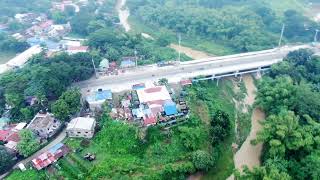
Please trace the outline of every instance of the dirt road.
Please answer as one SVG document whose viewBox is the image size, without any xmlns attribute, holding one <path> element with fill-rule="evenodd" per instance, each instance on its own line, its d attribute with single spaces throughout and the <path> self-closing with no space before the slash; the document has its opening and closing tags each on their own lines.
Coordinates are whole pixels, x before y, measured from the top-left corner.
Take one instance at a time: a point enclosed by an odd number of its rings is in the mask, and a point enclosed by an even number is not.
<svg viewBox="0 0 320 180">
<path fill-rule="evenodd" d="M 204 52 L 192 49 L 192 48 L 181 46 L 180 48 L 179 45 L 175 44 L 171 44 L 170 46 L 171 48 L 176 50 L 177 51 L 181 50 L 180 51 L 180 52 L 185 54 L 191 58 L 194 59 L 201 59 L 205 58 L 214 57 L 214 55 L 210 55 Z"/>
</svg>

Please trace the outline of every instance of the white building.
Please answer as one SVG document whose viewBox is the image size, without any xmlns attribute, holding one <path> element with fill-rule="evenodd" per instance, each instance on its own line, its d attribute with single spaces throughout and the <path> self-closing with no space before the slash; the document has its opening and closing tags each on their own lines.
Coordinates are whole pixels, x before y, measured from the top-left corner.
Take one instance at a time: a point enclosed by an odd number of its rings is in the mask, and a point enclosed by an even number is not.
<svg viewBox="0 0 320 180">
<path fill-rule="evenodd" d="M 67 51 L 68 54 L 72 54 L 81 53 L 81 52 L 83 53 L 88 52 L 89 47 L 87 46 L 68 46 Z"/>
<path fill-rule="evenodd" d="M 96 122 L 94 118 L 84 117 L 78 117 L 76 118 L 71 120 L 67 127 L 67 135 L 70 137 L 79 137 L 88 138 L 92 138 L 94 134 L 94 130 L 95 128 Z"/>
</svg>

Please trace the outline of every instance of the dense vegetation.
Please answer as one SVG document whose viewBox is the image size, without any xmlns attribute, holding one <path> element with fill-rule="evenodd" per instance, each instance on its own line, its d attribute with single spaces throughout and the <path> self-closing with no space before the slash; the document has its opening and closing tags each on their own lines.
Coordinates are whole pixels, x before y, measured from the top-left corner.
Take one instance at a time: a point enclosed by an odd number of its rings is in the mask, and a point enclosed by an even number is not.
<svg viewBox="0 0 320 180">
<path fill-rule="evenodd" d="M 250 51 L 263 49 L 272 47 L 277 45 L 282 24 L 285 23 L 287 27 L 284 36 L 290 41 L 311 41 L 314 33 L 318 25 L 300 13 L 294 10 L 288 10 L 279 16 L 267 1 L 264 3 L 260 1 L 252 0 L 247 0 L 243 1 L 233 0 L 211 1 L 203 0 L 196 1 L 192 0 L 180 1 L 182 0 L 160 0 L 156 1 L 152 0 L 133 0 L 128 2 L 134 16 L 144 23 L 155 28 L 164 27 L 173 31 L 182 33 L 186 36 L 196 37 L 201 37 L 227 46 L 239 51 Z"/>
<path fill-rule="evenodd" d="M 117 61 L 121 60 L 121 57 L 128 56 L 135 56 L 135 50 L 137 53 L 137 57 L 139 57 L 138 64 L 148 64 L 157 62 L 162 61 L 177 60 L 178 56 L 177 52 L 167 47 L 167 43 L 158 43 L 158 41 L 153 41 L 144 39 L 141 35 L 130 35 L 114 29 L 110 28 L 104 28 L 96 31 L 89 36 L 88 45 L 94 49 L 98 50 L 99 54 L 107 58 L 112 61 Z M 182 60 L 188 60 L 189 58 L 182 54 Z"/>
<path fill-rule="evenodd" d="M 30 63 L 22 68 L 4 75 L 0 79 L 0 113 L 4 108 L 4 101 L 11 106 L 10 114 L 11 114 L 13 120 L 18 121 L 23 120 L 28 121 L 33 115 L 41 110 L 45 110 L 50 107 L 48 104 L 57 99 L 66 89 L 71 83 L 76 82 L 90 78 L 93 74 L 94 70 L 93 69 L 91 60 L 92 56 L 87 53 L 81 53 L 73 55 L 68 55 L 63 53 L 47 59 L 44 54 L 40 54 L 32 58 Z M 38 103 L 32 106 L 27 106 L 25 99 L 31 96 L 38 98 Z"/>
<path fill-rule="evenodd" d="M 0 146 L 0 173 L 4 173 L 7 169 L 12 163 L 12 161 L 11 161 L 13 157 L 13 155 L 8 153 L 7 149 L 3 146 Z"/>
<path fill-rule="evenodd" d="M 35 137 L 35 136 L 32 131 L 28 129 L 25 129 L 19 132 L 19 134 L 20 140 L 17 146 L 17 149 L 19 153 L 25 157 L 27 157 L 31 155 L 37 150 L 40 148 L 40 145 L 38 141 Z"/>
<path fill-rule="evenodd" d="M 245 175 L 240 178 L 243 179 L 303 179 L 320 179 L 320 172 L 318 168 L 320 164 L 319 151 L 320 144 L 319 137 L 320 139 L 319 106 L 320 108 L 319 96 L 320 58 L 316 56 L 312 56 L 312 53 L 308 50 L 299 50 L 289 54 L 285 60 L 279 64 L 273 66 L 269 76 L 264 78 L 259 84 L 258 88 L 257 105 L 264 109 L 268 115 L 267 119 L 263 123 L 263 131 L 258 134 L 257 142 L 264 142 L 264 147 L 263 166 L 250 171 L 247 170 Z"/>
<path fill-rule="evenodd" d="M 12 52 L 17 53 L 21 52 L 25 50 L 29 47 L 29 44 L 27 42 L 23 41 L 19 41 L 12 37 L 3 33 L 0 33 L 0 51 L 7 52 Z"/>
<path fill-rule="evenodd" d="M 4 1 L 0 1 L 0 22 L 3 23 L 7 23 L 7 22 L 9 19 L 9 17 L 14 17 L 15 14 L 20 13 L 24 13 L 35 12 L 39 13 L 39 12 L 43 13 L 48 12 L 51 6 L 51 2 L 48 0 L 31 0 L 33 1 L 25 0 L 2 0 Z"/>
</svg>

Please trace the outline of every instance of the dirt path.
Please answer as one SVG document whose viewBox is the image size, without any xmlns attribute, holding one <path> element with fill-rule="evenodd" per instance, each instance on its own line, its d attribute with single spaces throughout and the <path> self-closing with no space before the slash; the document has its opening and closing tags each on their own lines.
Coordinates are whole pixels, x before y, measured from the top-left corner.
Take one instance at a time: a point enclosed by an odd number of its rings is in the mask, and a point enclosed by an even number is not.
<svg viewBox="0 0 320 180">
<path fill-rule="evenodd" d="M 126 0 L 118 0 L 116 8 L 118 12 L 119 20 L 120 18 L 120 23 L 124 28 L 126 32 L 130 31 L 131 29 L 131 27 L 128 21 L 128 19 L 130 15 L 130 11 L 129 10 L 126 6 Z"/>
<path fill-rule="evenodd" d="M 191 58 L 194 59 L 202 59 L 212 57 L 214 57 L 214 55 L 210 55 L 204 52 L 192 49 L 192 48 L 181 46 L 180 48 L 179 45 L 175 44 L 171 44 L 170 46 L 171 48 L 176 50 L 177 51 L 181 50 L 180 51 L 180 52 L 185 54 Z"/>
</svg>

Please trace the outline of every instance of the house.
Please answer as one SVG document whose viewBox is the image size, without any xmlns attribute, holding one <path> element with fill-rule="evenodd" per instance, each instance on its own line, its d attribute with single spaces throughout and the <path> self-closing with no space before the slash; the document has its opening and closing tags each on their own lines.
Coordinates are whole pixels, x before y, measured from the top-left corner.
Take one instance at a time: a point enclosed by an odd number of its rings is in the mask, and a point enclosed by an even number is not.
<svg viewBox="0 0 320 180">
<path fill-rule="evenodd" d="M 132 89 L 135 90 L 140 90 L 146 88 L 146 87 L 144 83 L 139 83 L 141 84 L 136 84 L 132 86 Z"/>
<path fill-rule="evenodd" d="M 69 54 L 83 53 L 88 52 L 89 47 L 87 46 L 68 46 L 67 50 L 65 51 Z"/>
<path fill-rule="evenodd" d="M 135 57 L 123 57 L 120 65 L 121 68 L 131 68 L 136 66 L 136 62 L 137 58 Z"/>
<path fill-rule="evenodd" d="M 104 59 L 100 62 L 99 67 L 99 71 L 102 72 L 106 72 L 109 68 L 109 60 L 108 59 Z"/>
<path fill-rule="evenodd" d="M 32 106 L 38 103 L 38 100 L 36 96 L 27 96 L 26 98 L 25 96 L 25 101 L 28 106 Z"/>
<path fill-rule="evenodd" d="M 71 120 L 67 127 L 67 135 L 70 137 L 78 137 L 87 138 L 91 138 L 93 137 L 96 124 L 96 122 L 94 118 L 86 117 L 78 117 Z"/>
<path fill-rule="evenodd" d="M 28 129 L 32 130 L 35 134 L 41 138 L 42 138 L 46 139 L 51 137 L 57 132 L 61 125 L 61 123 L 59 120 L 55 119 L 53 115 L 49 113 L 44 113 L 46 114 L 40 113 L 38 113 L 32 120 L 28 125 L 27 128 Z"/>
<path fill-rule="evenodd" d="M 177 108 L 176 102 L 175 104 L 173 101 L 169 100 L 165 102 L 164 105 L 164 111 L 167 116 L 174 115 L 178 113 Z"/>
<path fill-rule="evenodd" d="M 40 170 L 52 164 L 70 152 L 70 149 L 65 145 L 61 143 L 59 143 L 49 149 L 48 151 L 40 155 L 36 158 L 31 161 L 33 166 L 38 170 Z"/>
<path fill-rule="evenodd" d="M 165 101 L 170 100 L 171 100 L 171 97 L 166 87 L 164 86 L 156 86 L 156 87 L 141 89 L 136 90 L 140 103 L 146 103 L 150 105 L 152 104 L 156 104 L 163 105 Z"/>
<path fill-rule="evenodd" d="M 16 20 L 20 22 L 21 23 L 31 23 L 37 16 L 36 14 L 32 13 L 26 13 L 22 14 L 17 14 L 14 16 Z"/>
<path fill-rule="evenodd" d="M 86 101 L 88 102 L 90 110 L 95 110 L 97 108 L 101 108 L 101 106 L 104 102 L 108 100 L 112 100 L 112 94 L 111 90 L 106 90 L 98 89 L 98 91 L 94 91 L 92 95 L 87 96 Z"/>
<path fill-rule="evenodd" d="M 17 144 L 18 144 L 20 140 L 19 133 L 27 124 L 28 123 L 17 123 L 19 124 L 11 125 L 7 126 L 2 129 L 4 130 L 0 130 L 0 142 L 1 140 L 4 144 L 5 142 L 4 146 L 12 150 L 16 151 Z"/>
<path fill-rule="evenodd" d="M 81 41 L 77 40 L 61 40 L 60 43 L 62 46 L 62 48 L 67 49 L 68 46 L 78 47 L 81 46 Z"/>
<path fill-rule="evenodd" d="M 192 85 L 192 80 L 188 79 L 184 79 L 186 80 L 181 80 L 180 82 L 181 86 L 188 86 Z"/>
</svg>

